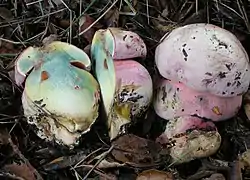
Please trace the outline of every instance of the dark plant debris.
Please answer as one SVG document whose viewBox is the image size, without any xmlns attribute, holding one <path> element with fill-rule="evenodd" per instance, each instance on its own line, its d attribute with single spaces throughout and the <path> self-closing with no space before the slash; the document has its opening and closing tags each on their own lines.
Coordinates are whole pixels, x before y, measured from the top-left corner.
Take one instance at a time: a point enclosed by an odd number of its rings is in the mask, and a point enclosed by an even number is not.
<svg viewBox="0 0 250 180">
<path fill-rule="evenodd" d="M 248 17 L 250 17 L 250 2 L 246 0 L 43 0 L 0 0 L 0 119 L 0 179 L 20 179 L 31 180 L 35 179 L 58 180 L 87 179 L 131 179 L 174 179 L 187 179 L 191 180 L 206 179 L 250 179 L 249 154 L 244 154 L 239 159 L 239 154 L 245 153 L 250 146 L 250 124 L 242 109 L 235 118 L 224 122 L 217 123 L 222 137 L 222 145 L 218 152 L 211 157 L 180 165 L 176 167 L 168 166 L 167 157 L 160 159 L 156 146 L 149 140 L 153 140 L 164 130 L 162 124 L 167 123 L 157 117 L 151 108 L 147 116 L 147 120 L 129 127 L 129 132 L 139 136 L 130 135 L 123 137 L 123 143 L 118 144 L 119 138 L 111 145 L 108 140 L 108 136 L 105 124 L 100 118 L 94 126 L 92 131 L 82 138 L 80 145 L 72 150 L 42 140 L 37 137 L 30 126 L 23 120 L 21 104 L 21 90 L 12 82 L 14 61 L 20 52 L 29 46 L 37 46 L 55 39 L 71 43 L 83 49 L 88 53 L 92 37 L 95 31 L 101 28 L 114 27 L 119 27 L 136 32 L 141 36 L 147 45 L 148 53 L 146 60 L 139 60 L 149 71 L 153 78 L 158 73 L 154 64 L 154 51 L 163 36 L 174 28 L 187 24 L 201 22 L 211 23 L 223 27 L 236 35 L 249 53 L 250 45 L 250 26 Z M 139 157 L 128 150 L 132 147 L 138 149 Z M 144 148 L 152 153 L 148 154 L 140 148 Z M 145 166 L 148 160 L 150 167 Z M 120 149 L 128 151 L 123 153 Z M 127 146 L 124 142 L 131 143 Z M 131 142 L 135 139 L 135 145 Z M 144 128 L 135 128 L 140 126 Z M 143 140 L 139 138 L 148 138 Z"/>
</svg>

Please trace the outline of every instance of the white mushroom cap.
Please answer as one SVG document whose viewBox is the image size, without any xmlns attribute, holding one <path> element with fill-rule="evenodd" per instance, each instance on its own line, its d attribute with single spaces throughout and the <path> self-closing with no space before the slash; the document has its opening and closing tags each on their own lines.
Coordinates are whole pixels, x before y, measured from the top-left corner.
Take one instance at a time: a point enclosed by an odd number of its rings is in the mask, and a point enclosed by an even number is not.
<svg viewBox="0 0 250 180">
<path fill-rule="evenodd" d="M 185 85 L 198 91 L 207 92 L 219 96 L 230 97 L 245 93 L 248 88 L 250 80 L 250 68 L 248 55 L 239 40 L 233 34 L 226 30 L 217 26 L 210 24 L 198 23 L 200 24 L 191 24 L 177 28 L 170 33 L 156 49 L 155 58 L 156 64 L 162 76 L 168 79 L 184 83 Z"/>
</svg>

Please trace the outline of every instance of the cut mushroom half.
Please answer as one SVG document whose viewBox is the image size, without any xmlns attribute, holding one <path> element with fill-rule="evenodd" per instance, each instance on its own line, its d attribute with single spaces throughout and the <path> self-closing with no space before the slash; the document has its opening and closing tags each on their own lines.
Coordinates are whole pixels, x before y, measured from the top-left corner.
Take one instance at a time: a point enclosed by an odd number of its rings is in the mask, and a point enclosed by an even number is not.
<svg viewBox="0 0 250 180">
<path fill-rule="evenodd" d="M 114 62 L 115 60 L 118 61 L 122 59 L 128 59 L 132 57 L 146 57 L 146 47 L 144 43 L 140 37 L 136 34 L 132 32 L 122 30 L 118 28 L 109 28 L 107 29 L 101 29 L 96 32 L 92 41 L 91 50 L 91 58 L 93 62 L 95 75 L 100 85 L 102 99 L 107 119 L 107 123 L 110 130 L 110 138 L 112 139 L 117 136 L 118 132 L 120 129 L 121 125 L 125 124 L 131 121 L 130 118 L 130 112 L 133 111 L 131 103 L 134 103 L 130 101 L 119 103 L 115 100 L 116 93 L 126 86 L 131 86 L 135 85 L 140 77 L 138 76 L 144 76 L 148 77 L 148 72 L 145 72 L 145 68 L 138 63 L 129 61 L 124 61 L 124 63 L 118 62 Z M 119 71 L 115 70 L 120 67 Z M 124 73 L 126 69 L 128 73 Z M 144 97 L 146 101 L 148 97 Z M 134 68 L 135 65 L 138 69 Z M 130 67 L 133 70 L 129 70 Z M 146 84 L 145 86 L 151 86 Z M 134 77 L 131 76 L 132 73 Z M 147 95 L 141 94 L 147 96 Z"/>
<path fill-rule="evenodd" d="M 63 56 L 63 60 L 71 61 L 71 59 L 73 64 L 73 60 L 78 60 L 75 63 L 75 65 L 83 66 L 85 70 L 90 71 L 91 66 L 91 62 L 89 58 L 85 52 L 73 45 L 63 42 L 58 41 L 54 41 L 49 44 L 45 46 L 39 47 L 29 47 L 26 49 L 20 54 L 15 62 L 15 81 L 18 86 L 22 86 L 28 73 L 33 69 L 31 68 L 39 68 L 39 66 L 47 61 L 51 61 L 56 57 Z"/>
<path fill-rule="evenodd" d="M 37 134 L 39 137 L 50 141 L 56 141 L 57 143 L 72 147 L 78 144 L 80 136 L 88 132 L 98 116 L 99 103 L 100 99 L 100 91 L 98 82 L 95 79 L 88 71 L 90 68 L 90 60 L 86 54 L 81 50 L 67 43 L 53 42 L 42 48 L 29 48 L 21 54 L 17 60 L 16 74 L 20 73 L 19 70 L 21 70 L 23 76 L 26 75 L 28 69 L 31 69 L 25 80 L 24 91 L 22 97 L 22 103 L 24 114 L 28 121 L 28 123 L 36 126 Z"/>
</svg>

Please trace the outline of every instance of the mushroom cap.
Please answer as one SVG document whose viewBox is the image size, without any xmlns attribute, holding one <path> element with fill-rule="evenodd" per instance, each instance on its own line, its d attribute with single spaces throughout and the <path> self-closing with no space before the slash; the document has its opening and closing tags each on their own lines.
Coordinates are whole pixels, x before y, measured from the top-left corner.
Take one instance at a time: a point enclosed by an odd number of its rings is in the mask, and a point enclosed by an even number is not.
<svg viewBox="0 0 250 180">
<path fill-rule="evenodd" d="M 133 60 L 127 60 L 125 61 L 114 61 L 116 76 L 116 81 L 118 86 L 118 90 L 117 95 L 120 103 L 132 103 L 131 115 L 133 116 L 137 116 L 146 111 L 150 103 L 151 103 L 153 91 L 153 83 L 150 75 L 146 68 L 138 62 Z"/>
<path fill-rule="evenodd" d="M 191 116 L 182 116 L 182 117 L 171 119 L 166 126 L 165 132 L 164 132 L 155 140 L 162 145 L 170 149 L 170 154 L 172 158 L 172 163 L 177 164 L 188 162 L 195 159 L 200 158 L 207 157 L 213 154 L 219 149 L 221 142 L 221 137 L 217 130 L 216 126 L 212 122 L 206 121 L 200 118 Z"/>
<path fill-rule="evenodd" d="M 109 125 L 108 123 L 109 131 L 109 135 L 111 140 L 115 138 L 119 133 L 122 126 L 129 123 L 145 113 L 149 106 L 151 102 L 153 93 L 153 85 L 151 77 L 149 73 L 145 67 L 136 61 L 127 59 L 129 60 L 123 61 L 114 61 L 116 77 L 117 90 L 115 96 L 114 104 L 112 113 L 113 113 L 109 120 Z"/>
<path fill-rule="evenodd" d="M 38 66 L 46 61 L 51 61 L 54 56 L 63 56 L 64 59 L 66 59 L 72 63 L 76 65 L 83 66 L 81 67 L 90 72 L 91 68 L 91 62 L 88 56 L 85 52 L 73 45 L 63 42 L 58 41 L 54 41 L 42 47 L 29 47 L 26 49 L 20 54 L 15 62 L 15 81 L 18 86 L 21 86 L 23 82 L 24 82 L 27 75 L 35 66 Z M 44 56 L 48 56 L 45 59 Z"/>
<path fill-rule="evenodd" d="M 167 79 L 183 82 L 187 86 L 197 91 L 205 92 L 224 97 L 230 97 L 243 94 L 247 91 L 250 80 L 250 71 L 249 58 L 245 50 L 239 40 L 230 32 L 217 26 L 210 24 L 199 23 L 197 24 L 191 24 L 180 27 L 173 30 L 158 46 L 155 53 L 155 61 L 161 75 Z"/>
<path fill-rule="evenodd" d="M 80 52 L 80 54 L 69 55 L 67 51 L 71 47 L 68 43 L 56 44 L 59 46 L 53 46 L 54 43 L 51 44 L 40 49 L 31 48 L 25 51 L 23 55 L 20 56 L 16 65 L 16 70 L 26 76 L 24 90 L 22 98 L 22 102 L 24 114 L 28 121 L 28 123 L 36 125 L 38 130 L 37 135 L 48 140 L 54 140 L 60 144 L 71 146 L 77 144 L 80 135 L 89 131 L 92 124 L 94 123 L 98 116 L 99 102 L 100 98 L 99 91 L 99 85 L 95 79 L 87 70 L 85 65 L 90 62 L 88 57 L 82 50 L 75 48 L 74 53 Z M 74 59 L 74 57 L 81 57 L 82 59 Z M 28 51 L 31 55 L 24 54 Z M 33 59 L 33 57 L 40 57 L 37 59 Z"/>
<path fill-rule="evenodd" d="M 165 79 L 160 79 L 156 86 L 157 90 L 156 91 L 156 95 L 154 99 L 153 104 L 155 111 L 159 116 L 165 119 L 170 119 L 186 115 L 194 115 L 215 121 L 220 121 L 225 120 L 231 118 L 236 115 L 239 110 L 241 106 L 242 100 L 242 96 L 228 97 L 221 97 L 217 96 L 204 92 L 199 92 L 187 87 L 182 83 L 175 82 Z"/>
<path fill-rule="evenodd" d="M 119 28 L 109 28 L 110 31 L 114 39 L 114 51 L 113 58 L 116 59 L 127 59 L 139 57 L 143 57 L 145 58 L 147 54 L 147 51 L 146 46 L 144 42 L 139 35 L 134 32 L 128 31 L 123 30 Z"/>
</svg>

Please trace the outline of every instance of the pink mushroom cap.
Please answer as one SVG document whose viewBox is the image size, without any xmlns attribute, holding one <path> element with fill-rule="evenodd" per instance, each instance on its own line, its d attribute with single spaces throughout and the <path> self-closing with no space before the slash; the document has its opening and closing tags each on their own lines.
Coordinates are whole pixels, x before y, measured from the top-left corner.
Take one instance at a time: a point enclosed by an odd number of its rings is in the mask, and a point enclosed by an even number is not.
<svg viewBox="0 0 250 180">
<path fill-rule="evenodd" d="M 114 61 L 115 70 L 116 74 L 116 79 L 119 92 L 119 98 L 121 102 L 130 102 L 133 104 L 132 111 L 132 115 L 137 115 L 142 112 L 145 112 L 150 104 L 152 99 L 153 89 L 153 83 L 150 75 L 146 68 L 142 65 L 136 61 L 128 59 L 129 60 L 123 61 Z"/>
<path fill-rule="evenodd" d="M 165 119 L 170 119 L 182 116 L 189 115 L 194 115 L 215 121 L 220 121 L 228 119 L 233 117 L 237 113 L 240 108 L 242 101 L 242 96 L 228 97 L 221 97 L 217 96 L 204 92 L 199 92 L 187 87 L 183 83 L 179 83 L 175 82 L 165 79 L 161 79 L 157 84 L 157 92 L 153 103 L 156 113 L 161 117 Z"/>
</svg>

